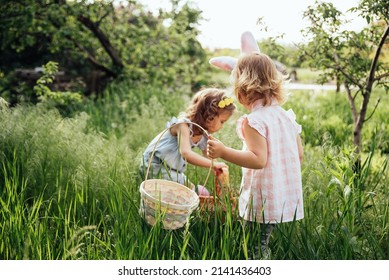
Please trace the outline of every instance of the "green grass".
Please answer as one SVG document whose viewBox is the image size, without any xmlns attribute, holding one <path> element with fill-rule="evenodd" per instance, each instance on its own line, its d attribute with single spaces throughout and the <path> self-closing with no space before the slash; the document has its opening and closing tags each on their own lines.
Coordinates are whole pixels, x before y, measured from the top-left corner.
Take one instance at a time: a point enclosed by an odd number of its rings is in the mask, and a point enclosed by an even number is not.
<svg viewBox="0 0 389 280">
<path fill-rule="evenodd" d="M 135 260 L 154 259 L 249 259 L 258 241 L 259 229 L 251 233 L 231 209 L 227 212 L 205 213 L 197 209 L 191 216 L 190 223 L 184 228 L 172 231 L 164 230 L 159 223 L 151 228 L 139 215 L 140 194 L 139 187 L 143 179 L 138 173 L 140 155 L 147 144 L 163 127 L 172 114 L 177 114 L 187 100 L 167 92 L 160 92 L 145 96 L 150 88 L 134 90 L 124 85 L 113 89 L 105 102 L 87 103 L 71 116 L 65 119 L 57 111 L 24 105 L 7 110 L 3 105 L 0 112 L 0 259 L 131 259 Z M 305 158 L 303 165 L 303 183 L 305 216 L 303 220 L 279 225 L 269 241 L 273 259 L 388 259 L 389 246 L 388 159 L 387 110 L 389 102 L 387 96 L 382 101 L 375 115 L 366 125 L 364 132 L 363 166 L 358 174 L 353 171 L 354 156 L 352 152 L 350 115 L 344 95 L 315 95 L 305 92 L 295 92 L 285 105 L 286 109 L 292 107 L 303 127 Z M 241 144 L 235 133 L 235 115 L 215 137 L 233 147 L 240 148 Z M 208 170 L 190 167 L 187 176 L 196 183 L 203 184 Z M 239 167 L 230 165 L 230 181 L 233 186 L 239 187 L 241 172 Z M 213 188 L 212 177 L 206 187 Z"/>
</svg>

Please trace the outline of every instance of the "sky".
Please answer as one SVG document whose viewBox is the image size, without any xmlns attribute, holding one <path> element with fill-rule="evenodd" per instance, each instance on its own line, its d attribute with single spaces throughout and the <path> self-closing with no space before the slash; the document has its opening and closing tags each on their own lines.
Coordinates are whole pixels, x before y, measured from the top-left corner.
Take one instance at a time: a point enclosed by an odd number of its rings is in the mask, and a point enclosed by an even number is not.
<svg viewBox="0 0 389 280">
<path fill-rule="evenodd" d="M 300 31 L 308 24 L 302 17 L 303 11 L 310 5 L 314 4 L 316 0 L 191 0 L 203 12 L 202 15 L 206 20 L 201 21 L 199 28 L 201 34 L 198 38 L 203 47 L 213 48 L 229 48 L 240 49 L 240 35 L 245 31 L 251 31 L 256 39 L 259 41 L 266 38 L 278 36 L 284 34 L 284 38 L 279 40 L 280 43 L 290 44 L 303 42 L 303 38 Z M 360 0 L 326 0 L 323 2 L 332 2 L 336 8 L 345 13 L 348 9 L 357 5 Z M 158 10 L 158 8 L 169 9 L 170 0 L 140 0 L 140 2 L 146 5 L 152 10 Z M 358 18 L 354 15 L 355 18 L 347 17 L 353 22 L 347 26 L 347 29 L 359 31 L 366 24 L 364 18 Z M 268 29 L 266 32 L 261 30 L 257 23 L 261 16 Z"/>
</svg>

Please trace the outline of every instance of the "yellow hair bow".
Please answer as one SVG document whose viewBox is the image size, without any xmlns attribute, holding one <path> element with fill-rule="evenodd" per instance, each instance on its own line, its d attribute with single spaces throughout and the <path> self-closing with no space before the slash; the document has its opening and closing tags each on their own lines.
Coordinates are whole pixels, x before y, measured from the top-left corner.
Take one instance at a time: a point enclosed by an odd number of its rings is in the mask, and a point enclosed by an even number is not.
<svg viewBox="0 0 389 280">
<path fill-rule="evenodd" d="M 223 99 L 219 101 L 218 106 L 219 108 L 223 108 L 227 106 L 228 106 L 233 103 L 233 99 L 230 97 L 227 97 L 223 98 Z"/>
</svg>

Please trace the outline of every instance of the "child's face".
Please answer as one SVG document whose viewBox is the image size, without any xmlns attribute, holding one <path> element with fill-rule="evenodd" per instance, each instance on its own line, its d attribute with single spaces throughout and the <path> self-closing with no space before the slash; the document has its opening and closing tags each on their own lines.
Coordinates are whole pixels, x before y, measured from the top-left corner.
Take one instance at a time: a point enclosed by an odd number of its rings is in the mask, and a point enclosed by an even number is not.
<svg viewBox="0 0 389 280">
<path fill-rule="evenodd" d="M 226 121 L 230 118 L 231 114 L 230 112 L 226 111 L 217 116 L 212 120 L 207 122 L 207 124 L 208 132 L 211 134 L 216 132 L 221 129 Z"/>
</svg>

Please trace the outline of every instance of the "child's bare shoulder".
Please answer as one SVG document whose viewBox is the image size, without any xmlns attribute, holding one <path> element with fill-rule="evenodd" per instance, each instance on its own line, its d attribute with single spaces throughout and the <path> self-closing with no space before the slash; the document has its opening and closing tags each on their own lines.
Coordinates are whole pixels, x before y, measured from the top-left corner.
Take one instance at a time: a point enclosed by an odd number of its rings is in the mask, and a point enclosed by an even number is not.
<svg viewBox="0 0 389 280">
<path fill-rule="evenodd" d="M 176 136 L 177 136 L 179 132 L 182 133 L 188 132 L 189 134 L 189 124 L 184 122 L 180 122 L 182 123 L 177 123 L 170 128 L 170 131 L 171 135 Z"/>
</svg>

